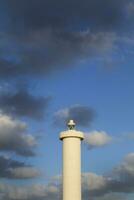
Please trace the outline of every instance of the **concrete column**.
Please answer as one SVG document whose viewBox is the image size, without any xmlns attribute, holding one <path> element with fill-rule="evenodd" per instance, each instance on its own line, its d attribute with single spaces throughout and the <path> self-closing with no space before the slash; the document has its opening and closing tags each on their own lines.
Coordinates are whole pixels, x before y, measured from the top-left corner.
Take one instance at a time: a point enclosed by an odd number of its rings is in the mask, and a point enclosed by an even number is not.
<svg viewBox="0 0 134 200">
<path fill-rule="evenodd" d="M 68 124 L 69 130 L 61 133 L 60 136 L 60 138 L 63 142 L 63 184 L 63 200 L 81 200 L 81 140 L 83 140 L 84 139 L 83 134 L 84 133 L 74 130 L 74 126 L 72 126 L 76 124 L 72 121 L 74 120 L 70 120 L 70 121 Z"/>
</svg>

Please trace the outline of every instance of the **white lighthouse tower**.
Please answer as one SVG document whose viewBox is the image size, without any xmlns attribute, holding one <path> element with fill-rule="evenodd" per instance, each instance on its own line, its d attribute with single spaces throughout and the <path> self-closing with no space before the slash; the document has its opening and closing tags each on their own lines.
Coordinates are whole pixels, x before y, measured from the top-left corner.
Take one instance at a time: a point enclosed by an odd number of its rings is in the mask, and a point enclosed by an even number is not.
<svg viewBox="0 0 134 200">
<path fill-rule="evenodd" d="M 73 120 L 70 120 L 68 124 L 68 126 L 69 130 L 60 133 L 60 140 L 64 141 L 63 142 L 63 184 L 63 200 L 81 200 L 81 140 L 85 139 L 84 138 L 83 133 L 75 130 L 75 124 Z"/>
</svg>

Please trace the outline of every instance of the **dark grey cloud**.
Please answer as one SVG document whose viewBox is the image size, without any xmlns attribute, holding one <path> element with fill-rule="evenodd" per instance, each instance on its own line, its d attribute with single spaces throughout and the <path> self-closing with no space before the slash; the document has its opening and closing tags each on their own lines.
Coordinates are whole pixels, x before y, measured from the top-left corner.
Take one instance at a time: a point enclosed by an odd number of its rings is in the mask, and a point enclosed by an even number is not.
<svg viewBox="0 0 134 200">
<path fill-rule="evenodd" d="M 54 124 L 57 126 L 63 125 L 65 126 L 70 119 L 73 119 L 78 126 L 82 126 L 87 127 L 85 126 L 90 126 L 95 116 L 95 111 L 91 108 L 87 106 L 75 105 L 77 106 L 71 106 L 73 107 L 63 109 L 58 111 L 54 114 Z"/>
<path fill-rule="evenodd" d="M 27 165 L 23 162 L 11 159 L 10 157 L 0 156 L 0 178 L 15 179 L 26 179 L 35 178 L 39 176 L 40 174 L 38 170 L 33 167 L 29 165 Z"/>
<path fill-rule="evenodd" d="M 14 115 L 22 117 L 28 117 L 32 119 L 41 120 L 44 116 L 46 110 L 48 106 L 50 98 L 48 97 L 39 97 L 34 96 L 27 91 L 27 89 L 20 89 L 16 92 L 12 93 L 10 92 L 2 94 L 1 92 L 0 97 L 0 108 L 3 113 Z"/>
<path fill-rule="evenodd" d="M 4 79 L 10 78 L 14 79 L 21 76 L 30 77 L 28 76 L 35 77 L 41 76 L 44 77 L 50 73 L 55 72 L 61 69 L 65 69 L 69 67 L 72 68 L 73 64 L 95 56 L 100 55 L 104 56 L 104 55 L 109 53 L 114 48 L 114 44 L 117 38 L 116 34 L 112 32 L 97 32 L 93 33 L 88 30 L 83 32 L 79 31 L 70 31 L 47 29 L 42 29 L 44 30 L 31 31 L 25 35 L 20 36 L 16 38 L 14 37 L 10 37 L 9 41 L 5 42 L 1 50 L 3 52 L 4 47 L 5 48 L 10 50 L 6 51 L 4 56 L 1 56 L 0 77 Z M 8 36 L 3 36 L 3 40 L 8 40 L 5 38 L 10 36 L 6 35 Z M 10 47 L 15 46 L 15 50 Z"/>
<path fill-rule="evenodd" d="M 22 167 L 26 165 L 24 163 L 19 161 L 13 160 L 11 158 L 3 156 L 0 156 L 0 177 L 6 178 L 10 177 L 9 169 L 12 168 L 12 169 L 18 167 Z"/>
<path fill-rule="evenodd" d="M 7 11 L 9 15 L 11 20 L 11 24 L 17 26 L 21 26 L 23 32 L 25 29 L 40 29 L 45 27 L 62 28 L 78 26 L 79 27 L 82 23 L 86 24 L 90 27 L 96 27 L 94 28 L 101 27 L 112 27 L 118 24 L 123 19 L 124 15 L 123 16 L 124 7 L 128 1 L 124 0 L 100 0 L 102 1 L 94 0 L 82 0 L 84 1 L 76 0 L 72 0 L 64 1 L 60 0 L 56 1 L 52 0 L 48 1 L 38 0 L 39 1 L 33 0 L 25 1 L 27 0 L 20 1 L 14 0 L 11 2 L 10 0 L 6 0 L 5 3 L 7 7 Z"/>
<path fill-rule="evenodd" d="M 18 120 L 13 119 L 13 118 L 6 115 L 0 114 L 0 150 L 3 151 L 13 152 L 19 155 L 26 156 L 34 156 L 35 154 L 34 150 L 37 144 L 37 141 L 35 137 L 28 133 L 27 126 L 27 124 Z"/>
<path fill-rule="evenodd" d="M 48 1 L 38 0 L 40 1 L 33 0 L 25 1 L 12 0 L 14 1 L 6 0 L 3 3 L 7 16 L 4 23 L 7 23 L 8 31 L 3 33 L 0 51 L 1 52 L 0 61 L 0 74 L 1 78 L 7 79 L 7 77 L 14 78 L 21 76 L 37 76 L 38 75 L 43 76 L 51 72 L 73 66 L 73 64 L 92 57 L 96 55 L 101 55 L 106 54 L 111 50 L 115 43 L 116 33 L 124 20 L 126 7 L 128 6 L 128 1 L 124 0 L 86 0 L 82 1 L 78 0 L 61 1 L 61 0 L 56 1 L 52 0 Z"/>
</svg>

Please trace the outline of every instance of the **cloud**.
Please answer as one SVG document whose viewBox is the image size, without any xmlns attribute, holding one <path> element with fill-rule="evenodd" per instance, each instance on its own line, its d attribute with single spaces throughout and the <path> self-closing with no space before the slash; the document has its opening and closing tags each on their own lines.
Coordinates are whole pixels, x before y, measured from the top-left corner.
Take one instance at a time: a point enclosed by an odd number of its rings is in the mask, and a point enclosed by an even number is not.
<svg viewBox="0 0 134 200">
<path fill-rule="evenodd" d="M 110 197 L 111 200 L 115 195 L 117 199 L 121 199 L 122 195 L 124 199 L 127 199 L 127 196 L 132 193 L 134 193 L 134 153 L 129 153 L 131 154 L 128 154 L 120 165 L 113 169 L 112 173 L 108 176 L 93 174 L 95 173 L 84 173 L 82 176 L 82 183 L 83 199 L 85 200 L 89 198 L 89 196 L 96 200 L 107 199 L 106 197 Z"/>
<path fill-rule="evenodd" d="M 44 30 L 39 30 L 30 32 L 23 36 L 10 37 L 9 35 L 4 35 L 2 40 L 8 40 L 1 47 L 2 54 L 0 64 L 1 62 L 0 69 L 0 75 L 2 79 L 13 78 L 20 76 L 24 77 L 37 77 L 41 76 L 44 77 L 49 74 L 55 71 L 55 72 L 59 70 L 68 68 L 70 66 L 71 68 L 74 64 L 93 57 L 98 55 L 101 56 L 107 55 L 115 48 L 115 44 L 117 37 L 116 33 L 108 31 L 104 32 L 105 31 L 92 32 L 88 29 L 85 31 L 67 31 L 47 29 L 42 29 Z M 14 53 L 11 47 L 15 45 Z M 8 50 L 4 53 L 4 49 Z"/>
<path fill-rule="evenodd" d="M 88 193 L 96 196 L 101 194 L 102 195 L 110 193 L 127 193 L 125 194 L 133 193 L 134 191 L 134 153 L 130 153 L 125 157 L 123 161 L 120 165 L 113 169 L 112 173 L 108 176 L 101 176 L 88 174 L 84 175 L 86 176 L 84 189 L 89 191 L 88 192 Z M 92 184 L 92 187 L 89 185 Z M 91 178 L 92 176 L 93 178 Z M 91 180 L 93 179 L 93 181 Z"/>
<path fill-rule="evenodd" d="M 82 176 L 82 183 L 84 190 L 89 190 L 90 188 L 91 192 L 93 190 L 99 190 L 103 188 L 104 186 L 105 188 L 106 183 L 106 179 L 102 176 L 100 176 L 94 173 L 83 173 Z"/>
<path fill-rule="evenodd" d="M 28 179 L 35 178 L 40 176 L 40 172 L 35 168 L 28 166 L 30 167 L 26 166 L 24 166 L 22 167 L 10 168 L 9 171 L 11 180 L 12 179 Z"/>
<path fill-rule="evenodd" d="M 9 200 L 15 199 L 16 200 L 20 199 L 23 200 L 29 200 L 33 199 L 46 200 L 53 199 L 51 200 L 62 198 L 60 185 L 56 185 L 50 184 L 46 185 L 42 184 L 37 184 L 30 186 L 20 186 L 22 187 L 17 186 L 0 184 L 0 192 L 3 196 L 2 200 L 6 199 Z M 82 183 L 83 185 L 82 194 L 82 198 L 85 200 L 89 199 L 89 197 L 92 197 L 93 200 L 102 200 L 107 198 L 105 197 L 110 197 L 108 198 L 112 199 L 112 197 L 116 197 L 119 200 L 120 200 L 122 195 L 121 193 L 108 191 L 106 188 L 106 181 L 104 181 L 102 177 L 95 174 L 89 173 L 91 174 L 85 174 L 83 178 L 81 179 L 84 179 Z M 90 190 L 89 185 L 90 187 L 92 182 L 94 185 L 94 189 L 93 186 Z M 125 193 L 123 196 L 124 199 L 125 195 Z M 89 182 L 90 180 L 90 184 Z"/>
<path fill-rule="evenodd" d="M 5 151 L 14 152 L 19 155 L 26 156 L 34 156 L 35 154 L 33 150 L 33 149 L 37 144 L 36 138 L 30 134 L 27 133 L 27 127 L 26 123 L 19 121 L 10 117 L 9 116 L 0 114 L 0 150 Z"/>
<path fill-rule="evenodd" d="M 90 125 L 93 120 L 95 115 L 95 111 L 91 108 L 87 106 L 75 105 L 77 106 L 71 106 L 73 107 L 63 109 L 58 111 L 54 114 L 54 124 L 57 126 L 64 125 L 69 121 L 67 120 L 73 119 L 78 126 L 83 126 L 85 127 L 90 126 Z"/>
<path fill-rule="evenodd" d="M 36 200 L 34 199 L 43 200 L 43 199 L 46 200 L 52 199 L 52 200 L 56 199 L 58 200 L 60 196 L 59 195 L 59 187 L 55 185 L 49 185 L 37 184 L 30 186 L 24 186 L 20 187 L 18 186 L 14 186 L 2 184 L 0 184 L 0 190 L 2 195 L 3 193 L 3 197 L 2 200 L 4 200 L 4 198 L 8 200 L 13 200 L 11 199 L 18 200 Z"/>
<path fill-rule="evenodd" d="M 9 157 L 4 156 L 0 156 L 0 176 L 1 178 L 16 179 L 26 179 L 35 178 L 39 176 L 40 174 L 38 170 L 33 167 L 29 165 L 27 165 L 23 162 L 18 161 L 14 160 Z"/>
<path fill-rule="evenodd" d="M 129 1 L 121 0 L 101 0 L 101 3 L 97 0 L 84 0 L 82 3 L 80 0 L 58 1 L 51 0 L 50 2 L 41 0 L 37 1 L 33 0 L 26 1 L 26 0 L 21 1 L 13 0 L 11 4 L 11 0 L 7 0 L 0 4 L 6 9 L 5 14 L 3 17 L 8 31 L 2 30 L 1 33 L 1 46 L 0 50 L 1 54 L 0 59 L 0 76 L 4 79 L 8 77 L 15 79 L 16 77 L 21 76 L 31 77 L 45 76 L 52 72 L 71 67 L 75 64 L 79 63 L 84 60 L 92 58 L 96 56 L 106 56 L 117 48 L 117 40 L 118 30 L 124 21 L 125 16 L 124 12 L 126 12 L 124 8 L 128 6 Z"/>
<path fill-rule="evenodd" d="M 19 167 L 22 166 L 20 167 L 24 166 L 24 163 L 19 161 L 13 160 L 11 158 L 4 156 L 0 156 L 0 177 L 4 177 L 2 178 L 10 176 L 9 173 L 9 168 L 14 168 Z"/>
<path fill-rule="evenodd" d="M 11 0 L 6 0 L 7 13 L 11 19 L 11 23 L 14 28 L 19 26 L 19 27 L 23 28 L 23 32 L 26 29 L 41 29 L 45 27 L 62 28 L 76 26 L 83 23 L 87 24 L 92 27 L 112 27 L 118 24 L 125 17 L 123 16 L 124 6 L 127 4 L 125 0 L 102 0 L 99 2 L 96 0 L 83 0 L 83 3 L 79 0 L 75 0 L 71 1 L 72 0 L 64 1 L 58 0 L 55 2 L 54 0 L 48 1 L 39 0 L 38 2 L 33 0 L 29 0 L 28 2 L 25 0 L 18 2 L 17 0 L 9 1 Z"/>
<path fill-rule="evenodd" d="M 88 145 L 89 149 L 96 148 L 96 147 L 100 147 L 104 146 L 108 144 L 112 141 L 112 137 L 107 134 L 106 132 L 102 131 L 93 131 L 88 134 L 85 134 L 85 143 Z"/>
<path fill-rule="evenodd" d="M 130 1 L 126 8 L 127 10 L 128 16 L 129 18 L 134 16 L 134 2 L 132 1 Z"/>
<path fill-rule="evenodd" d="M 111 200 L 128 200 L 129 196 L 128 198 L 127 195 L 118 193 L 111 193 L 107 194 L 101 197 L 96 197 L 92 199 L 97 200 L 108 200 L 106 199 Z M 87 197 L 87 199 L 88 199 L 88 198 Z"/>
<path fill-rule="evenodd" d="M 110 199 L 110 200 L 114 199 L 119 200 L 123 199 L 124 200 L 128 199 L 129 195 L 129 194 L 134 192 L 134 171 L 133 173 L 134 167 L 134 153 L 131 153 L 127 155 L 119 166 L 117 166 L 109 176 L 99 175 L 98 175 L 94 173 L 83 173 L 82 176 L 82 196 L 84 200 L 88 200 L 90 196 L 93 200 L 103 200 Z M 61 188 L 61 178 L 58 176 L 51 179 L 51 181 L 47 184 L 34 184 L 30 186 L 18 186 L 1 183 L 0 184 L 0 196 L 1 200 L 7 199 L 8 200 L 13 200 L 11 199 L 18 200 L 33 200 L 31 199 L 48 200 L 50 199 L 55 200 L 53 199 L 57 200 L 62 197 L 60 196 L 62 195 Z M 123 173 L 131 175 L 131 178 L 130 176 L 126 176 L 126 178 L 122 177 Z"/>
<path fill-rule="evenodd" d="M 96 197 L 103 197 L 104 195 L 109 193 L 112 192 L 109 187 L 111 183 L 110 180 L 111 182 L 111 180 L 107 178 L 102 175 L 98 175 L 94 173 L 86 173 L 82 174 L 82 191 L 83 197 L 84 199 L 88 199 L 89 196 L 93 198 Z"/>
<path fill-rule="evenodd" d="M 131 180 L 134 181 L 134 153 L 131 153 L 127 155 L 121 165 L 120 165 L 116 168 L 115 168 L 113 172 L 118 175 L 120 179 L 125 180 L 129 179 L 129 180 L 133 179 Z"/>
<path fill-rule="evenodd" d="M 134 133 L 132 132 L 130 133 L 124 134 L 125 139 L 127 139 L 134 140 Z"/>
<path fill-rule="evenodd" d="M 25 89 L 19 89 L 18 91 L 13 93 L 9 92 L 5 94 L 0 94 L 0 107 L 3 113 L 8 114 L 9 114 L 21 117 L 28 117 L 32 119 L 39 120 L 41 120 L 44 116 L 46 109 L 47 109 L 50 98 L 48 97 L 36 97 L 31 94 Z"/>
<path fill-rule="evenodd" d="M 119 200 L 123 199 L 124 200 L 128 199 L 129 195 L 129 194 L 134 193 L 134 171 L 133 173 L 134 167 L 134 153 L 129 153 L 124 159 L 121 164 L 114 169 L 112 173 L 107 176 L 102 175 L 98 175 L 94 173 L 83 173 L 82 176 L 82 198 L 85 200 L 89 199 L 89 197 L 93 199 L 94 200 L 102 200 L 111 199 L 109 200 L 115 199 Z M 62 195 L 61 184 L 61 180 L 60 176 L 58 176 L 51 179 L 51 181 L 47 183 L 49 184 L 34 184 L 30 186 L 19 186 L 7 185 L 3 183 L 0 183 L 0 188 L 1 200 L 7 199 L 8 200 L 13 200 L 11 199 L 18 200 L 30 200 L 34 199 L 45 200 L 50 200 L 48 199 L 56 200 L 60 199 Z M 131 178 L 130 176 L 126 176 L 126 178 L 122 177 L 122 173 L 124 173 L 124 172 L 130 175 L 131 173 Z"/>
</svg>

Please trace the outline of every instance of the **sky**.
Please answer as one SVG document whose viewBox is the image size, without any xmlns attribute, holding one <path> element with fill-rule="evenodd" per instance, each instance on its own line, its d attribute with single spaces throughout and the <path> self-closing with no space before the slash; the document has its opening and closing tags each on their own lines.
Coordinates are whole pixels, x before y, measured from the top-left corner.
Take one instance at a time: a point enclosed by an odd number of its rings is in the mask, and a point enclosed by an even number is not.
<svg viewBox="0 0 134 200">
<path fill-rule="evenodd" d="M 82 199 L 87 200 L 91 198 L 93 200 L 132 200 L 134 197 L 134 127 L 133 123 L 134 113 L 134 69 L 133 65 L 134 61 L 134 0 L 64 0 L 44 0 L 0 0 L 0 200 L 62 200 L 62 179 L 61 175 L 62 169 L 62 143 L 59 139 L 59 135 L 61 131 L 67 130 L 67 123 L 69 119 L 73 119 L 76 123 L 76 130 L 80 130 L 84 133 L 85 139 L 82 143 Z"/>
</svg>

